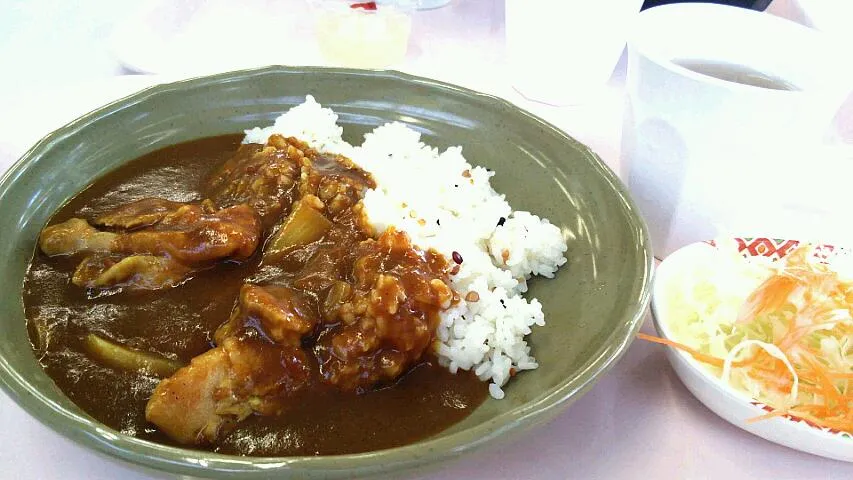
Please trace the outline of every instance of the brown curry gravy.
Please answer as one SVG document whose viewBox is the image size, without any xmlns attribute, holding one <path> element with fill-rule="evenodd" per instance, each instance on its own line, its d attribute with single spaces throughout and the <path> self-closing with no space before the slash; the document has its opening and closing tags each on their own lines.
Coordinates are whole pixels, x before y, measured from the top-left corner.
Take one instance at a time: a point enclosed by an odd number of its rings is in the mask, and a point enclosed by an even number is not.
<svg viewBox="0 0 853 480">
<path fill-rule="evenodd" d="M 160 378 L 136 372 L 120 371 L 103 366 L 85 355 L 82 340 L 87 333 L 97 333 L 129 346 L 186 362 L 213 347 L 212 332 L 228 318 L 243 282 L 257 271 L 261 252 L 242 264 L 226 263 L 194 274 L 191 280 L 178 287 L 152 292 L 131 292 L 89 299 L 84 289 L 69 283 L 78 258 L 50 258 L 36 251 L 22 291 L 30 336 L 36 356 L 56 385 L 76 404 L 95 419 L 123 433 L 156 442 L 175 445 L 173 441 L 145 420 L 145 405 Z M 264 456 L 326 455 L 363 452 L 408 444 L 438 433 L 468 416 L 487 396 L 487 386 L 467 371 L 454 375 L 428 357 L 391 385 L 359 395 L 340 392 L 323 384 L 299 394 L 296 404 L 280 416 L 251 416 L 209 449 L 228 454 Z M 198 201 L 201 183 L 239 147 L 241 135 L 226 135 L 192 141 L 158 150 L 137 159 L 104 176 L 63 206 L 50 221 L 51 225 L 73 217 L 90 218 L 122 204 L 148 197 L 160 197 L 175 201 Z"/>
</svg>

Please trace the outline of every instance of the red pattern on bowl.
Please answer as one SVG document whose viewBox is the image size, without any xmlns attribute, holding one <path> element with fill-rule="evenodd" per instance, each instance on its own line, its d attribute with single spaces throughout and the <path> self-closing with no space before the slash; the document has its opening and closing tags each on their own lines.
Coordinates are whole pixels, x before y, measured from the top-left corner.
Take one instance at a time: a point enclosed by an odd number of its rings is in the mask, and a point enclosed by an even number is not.
<svg viewBox="0 0 853 480">
<path fill-rule="evenodd" d="M 775 239 L 764 237 L 737 237 L 732 239 L 737 243 L 738 251 L 745 257 L 758 256 L 770 257 L 774 262 L 785 257 L 799 246 L 801 242 L 799 240 L 783 239 Z M 844 250 L 833 245 L 827 244 L 816 244 L 812 253 L 812 257 L 824 262 L 832 255 L 838 251 Z M 713 239 L 705 242 L 710 245 L 716 247 L 717 245 Z"/>
</svg>

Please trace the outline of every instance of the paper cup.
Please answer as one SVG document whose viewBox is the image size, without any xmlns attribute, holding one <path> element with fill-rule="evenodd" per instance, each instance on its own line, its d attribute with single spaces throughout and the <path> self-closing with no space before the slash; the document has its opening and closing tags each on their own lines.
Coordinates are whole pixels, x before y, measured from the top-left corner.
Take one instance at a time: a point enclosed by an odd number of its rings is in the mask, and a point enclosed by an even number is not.
<svg viewBox="0 0 853 480">
<path fill-rule="evenodd" d="M 808 154 L 823 144 L 831 119 L 853 84 L 851 72 L 843 50 L 819 32 L 762 12 L 720 5 L 687 3 L 661 6 L 640 12 L 628 43 L 627 101 L 624 120 L 621 167 L 623 176 L 648 223 L 656 256 L 662 258 L 679 247 L 722 233 L 741 234 L 731 230 L 749 223 L 760 229 L 766 216 L 749 216 L 750 205 L 769 206 L 801 202 L 808 206 L 808 189 L 793 190 L 799 170 L 819 167 L 819 160 Z M 793 86 L 793 90 L 760 87 L 709 76 L 681 66 L 686 63 L 755 71 Z M 792 214 L 790 222 L 805 220 Z"/>
</svg>

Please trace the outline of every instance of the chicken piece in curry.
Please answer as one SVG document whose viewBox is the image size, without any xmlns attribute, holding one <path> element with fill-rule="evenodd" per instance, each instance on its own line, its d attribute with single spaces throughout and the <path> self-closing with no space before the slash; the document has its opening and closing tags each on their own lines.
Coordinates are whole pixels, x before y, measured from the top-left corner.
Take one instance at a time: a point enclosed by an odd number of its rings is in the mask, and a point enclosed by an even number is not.
<svg viewBox="0 0 853 480">
<path fill-rule="evenodd" d="M 469 373 L 451 374 L 439 366 L 431 353 L 440 313 L 460 300 L 450 286 L 448 263 L 440 253 L 415 247 L 405 233 L 390 228 L 374 239 L 360 203 L 365 190 L 376 186 L 371 176 L 345 157 L 318 152 L 297 139 L 273 135 L 265 145 L 238 145 L 238 136 L 222 136 L 190 142 L 151 153 L 101 179 L 60 210 L 42 233 L 23 293 L 33 346 L 46 370 L 69 397 L 95 418 L 125 433 L 163 442 L 244 455 L 307 455 L 351 453 L 412 443 L 460 421 L 485 399 L 486 387 Z"/>
</svg>

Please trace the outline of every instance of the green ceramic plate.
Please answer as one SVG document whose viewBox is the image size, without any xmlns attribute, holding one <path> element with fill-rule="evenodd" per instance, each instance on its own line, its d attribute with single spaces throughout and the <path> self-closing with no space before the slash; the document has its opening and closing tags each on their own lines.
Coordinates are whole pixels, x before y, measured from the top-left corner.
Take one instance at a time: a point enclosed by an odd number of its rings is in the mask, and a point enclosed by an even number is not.
<svg viewBox="0 0 853 480">
<path fill-rule="evenodd" d="M 548 421 L 587 390 L 623 354 L 640 325 L 648 301 L 652 257 L 645 226 L 622 184 L 596 155 L 558 129 L 500 99 L 447 84 L 393 72 L 273 67 L 199 78 L 150 88 L 93 112 L 47 136 L 21 158 L 0 181 L 0 257 L 4 262 L 0 275 L 0 327 L 4 333 L 0 349 L 0 382 L 13 400 L 46 425 L 81 444 L 140 465 L 182 474 L 223 478 L 237 472 L 243 477 L 352 478 L 435 465 L 491 441 Z M 506 194 L 513 207 L 543 215 L 561 228 L 568 243 L 568 262 L 554 280 L 533 280 L 531 293 L 543 303 L 547 325 L 534 331 L 530 339 L 541 368 L 517 376 L 506 388 L 507 397 L 501 401 L 488 400 L 467 419 L 441 434 L 410 446 L 362 454 L 330 457 L 240 458 L 163 446 L 125 436 L 95 422 L 62 395 L 38 365 L 30 349 L 21 300 L 21 286 L 39 232 L 54 211 L 77 192 L 115 167 L 154 149 L 195 138 L 235 132 L 266 123 L 291 106 L 302 102 L 307 93 L 338 113 L 348 141 L 359 141 L 363 133 L 387 121 L 400 120 L 421 131 L 425 141 L 440 148 L 462 144 L 468 161 L 496 170 L 493 186 Z"/>
</svg>

